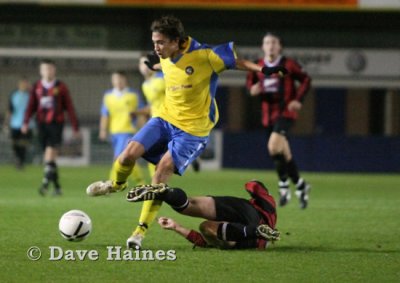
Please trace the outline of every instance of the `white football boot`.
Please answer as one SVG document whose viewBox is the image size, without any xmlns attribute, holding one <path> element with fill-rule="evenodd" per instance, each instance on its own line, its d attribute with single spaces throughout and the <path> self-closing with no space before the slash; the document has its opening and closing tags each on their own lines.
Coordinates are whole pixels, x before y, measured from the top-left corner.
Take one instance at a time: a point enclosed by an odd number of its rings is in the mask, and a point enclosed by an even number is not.
<svg viewBox="0 0 400 283">
<path fill-rule="evenodd" d="M 279 197 L 280 197 L 279 201 L 279 205 L 282 207 L 286 205 L 290 201 L 291 197 L 291 192 L 289 186 L 290 184 L 288 180 L 286 181 L 279 181 L 278 185 L 279 187 Z"/>
<path fill-rule="evenodd" d="M 309 199 L 309 194 L 311 189 L 311 185 L 303 181 L 304 183 L 303 188 L 301 189 L 298 188 L 295 192 L 296 195 L 299 200 L 301 210 L 307 208 Z"/>
<path fill-rule="evenodd" d="M 128 249 L 137 249 L 135 250 L 141 249 L 141 244 L 144 237 L 145 236 L 143 236 L 139 234 L 135 234 L 128 238 L 126 244 Z"/>
<path fill-rule="evenodd" d="M 111 180 L 107 180 L 109 181 L 98 181 L 91 184 L 87 187 L 86 191 L 87 195 L 92 196 L 97 196 L 106 195 L 111 193 L 120 191 L 124 190 L 127 186 L 127 184 L 126 183 L 119 185 L 114 184 Z"/>
</svg>

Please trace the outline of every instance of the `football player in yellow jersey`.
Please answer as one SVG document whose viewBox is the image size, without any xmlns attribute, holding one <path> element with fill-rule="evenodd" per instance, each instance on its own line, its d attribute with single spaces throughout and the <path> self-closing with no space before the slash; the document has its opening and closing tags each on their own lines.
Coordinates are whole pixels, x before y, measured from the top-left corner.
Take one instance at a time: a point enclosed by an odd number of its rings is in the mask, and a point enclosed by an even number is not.
<svg viewBox="0 0 400 283">
<path fill-rule="evenodd" d="M 142 91 L 147 101 L 148 105 L 147 107 L 142 108 L 140 112 L 136 112 L 139 114 L 144 114 L 150 116 L 157 116 L 159 110 L 164 102 L 165 96 L 165 85 L 164 76 L 161 71 L 154 71 L 148 68 L 146 64 L 147 58 L 146 56 L 142 56 L 139 60 L 139 71 L 144 78 L 142 85 Z"/>
<path fill-rule="evenodd" d="M 285 68 L 279 66 L 270 68 L 260 66 L 250 61 L 237 58 L 233 42 L 215 46 L 200 43 L 185 34 L 183 26 L 180 20 L 172 16 L 166 16 L 154 21 L 151 26 L 154 49 L 157 56 L 148 56 L 147 66 L 154 70 L 162 70 L 166 86 L 166 94 L 163 106 L 157 114 L 149 120 L 146 124 L 134 137 L 114 163 L 117 172 L 116 177 L 109 181 L 101 181 L 93 183 L 87 187 L 87 194 L 91 196 L 103 195 L 123 190 L 127 187 L 126 180 L 131 173 L 137 159 L 141 157 L 158 166 L 152 180 L 152 184 L 166 183 L 174 173 L 182 175 L 189 164 L 199 156 L 207 144 L 209 133 L 218 120 L 218 110 L 215 99 L 218 76 L 221 72 L 227 69 L 237 69 L 247 71 L 262 72 L 267 76 L 277 73 L 283 76 L 286 72 Z M 162 203 L 159 199 L 144 202 L 139 220 L 139 224 L 127 242 L 128 248 L 140 248 L 142 241 L 149 226 L 154 220 Z"/>
<path fill-rule="evenodd" d="M 142 90 L 149 105 L 141 110 L 137 111 L 137 114 L 147 115 L 151 117 L 157 117 L 159 111 L 161 111 L 165 96 L 165 85 L 164 76 L 161 71 L 155 71 L 150 69 L 146 64 L 147 60 L 148 60 L 146 56 L 142 56 L 139 60 L 139 72 L 143 75 L 144 79 L 142 86 Z M 200 170 L 200 163 L 195 159 L 192 163 L 193 168 L 196 173 Z M 155 169 L 155 165 L 151 166 L 149 162 L 149 169 L 154 175 Z"/>
<path fill-rule="evenodd" d="M 138 68 L 144 79 L 142 86 L 142 91 L 147 101 L 147 106 L 137 111 L 136 110 L 136 115 L 143 115 L 147 118 L 148 117 L 157 116 L 159 110 L 164 102 L 165 94 L 165 83 L 162 71 L 156 71 L 149 69 L 145 63 L 147 60 L 147 56 L 140 56 Z M 155 174 L 155 165 L 149 162 L 148 167 L 151 177 Z"/>
<path fill-rule="evenodd" d="M 132 137 L 137 131 L 136 122 L 132 116 L 137 110 L 146 107 L 138 92 L 128 87 L 126 73 L 122 71 L 117 71 L 112 73 L 111 77 L 111 81 L 113 88 L 105 92 L 103 99 L 101 110 L 99 137 L 100 140 L 104 141 L 108 141 L 108 132 L 110 135 L 115 159 L 119 156 Z M 144 182 L 143 174 L 139 166 L 134 166 L 133 172 L 132 176 L 136 184 L 143 184 Z M 113 179 L 116 174 L 114 167 L 113 167 L 110 173 L 110 178 Z"/>
</svg>

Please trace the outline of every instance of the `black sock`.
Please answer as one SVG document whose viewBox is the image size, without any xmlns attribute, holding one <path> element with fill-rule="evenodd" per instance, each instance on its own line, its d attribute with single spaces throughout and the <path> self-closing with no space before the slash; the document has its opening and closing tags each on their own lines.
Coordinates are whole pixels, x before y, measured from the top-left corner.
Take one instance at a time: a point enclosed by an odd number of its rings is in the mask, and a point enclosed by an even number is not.
<svg viewBox="0 0 400 283">
<path fill-rule="evenodd" d="M 296 184 L 297 191 L 298 190 L 304 190 L 304 189 L 306 185 L 306 183 L 303 178 L 300 178 Z"/>
<path fill-rule="evenodd" d="M 46 162 L 46 163 L 44 171 L 43 186 L 47 187 L 50 182 L 54 182 L 53 183 L 56 189 L 60 189 L 59 179 L 57 166 L 55 162 L 53 161 Z"/>
<path fill-rule="evenodd" d="M 22 164 L 21 149 L 22 148 L 18 145 L 18 141 L 14 141 L 13 146 L 13 150 L 18 163 L 18 164 Z"/>
<path fill-rule="evenodd" d="M 21 163 L 22 166 L 25 162 L 26 158 L 26 153 L 27 149 L 26 146 L 20 146 L 19 151 L 19 155 Z"/>
<path fill-rule="evenodd" d="M 53 182 L 56 189 L 60 189 L 59 179 L 58 168 L 56 163 L 54 161 L 52 165 L 53 167 Z"/>
<path fill-rule="evenodd" d="M 218 239 L 226 241 L 240 241 L 246 239 L 253 239 L 257 237 L 256 234 L 256 230 L 257 226 L 255 225 L 245 225 L 238 223 L 230 223 L 224 222 L 226 223 L 222 223 L 218 226 L 217 235 Z"/>
<path fill-rule="evenodd" d="M 189 204 L 189 202 L 186 193 L 182 189 L 178 188 L 170 188 L 161 195 L 160 195 L 158 199 L 162 200 L 172 207 L 175 211 L 180 212 L 187 208 Z"/>
<path fill-rule="evenodd" d="M 288 174 L 294 184 L 296 184 L 298 183 L 300 178 L 298 168 L 293 158 L 291 160 L 287 162 L 287 168 Z"/>
<path fill-rule="evenodd" d="M 13 140 L 12 148 L 16 157 L 18 157 L 18 147 L 15 140 L 14 142 Z"/>
<path fill-rule="evenodd" d="M 44 168 L 44 174 L 42 182 L 42 186 L 46 188 L 47 188 L 49 184 L 52 180 L 52 165 L 51 167 L 50 162 L 46 162 Z"/>
<path fill-rule="evenodd" d="M 286 182 L 288 177 L 288 172 L 287 163 L 283 154 L 277 154 L 271 156 L 275 165 L 276 170 L 278 174 L 279 180 L 282 182 Z"/>
<path fill-rule="evenodd" d="M 143 230 L 147 230 L 148 229 L 148 225 L 146 223 L 140 222 L 139 221 L 138 226 L 140 226 Z"/>
</svg>

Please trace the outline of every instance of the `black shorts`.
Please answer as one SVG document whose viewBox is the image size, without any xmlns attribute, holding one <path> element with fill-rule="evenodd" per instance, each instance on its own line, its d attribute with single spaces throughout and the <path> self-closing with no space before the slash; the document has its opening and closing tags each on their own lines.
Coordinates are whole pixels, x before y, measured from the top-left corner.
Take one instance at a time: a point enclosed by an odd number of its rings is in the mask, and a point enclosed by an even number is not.
<svg viewBox="0 0 400 283">
<path fill-rule="evenodd" d="M 20 129 L 11 129 L 11 138 L 13 141 L 22 140 L 30 140 L 32 137 L 32 130 L 27 130 L 29 131 L 25 134 L 22 133 Z"/>
<path fill-rule="evenodd" d="M 47 147 L 58 147 L 61 145 L 62 141 L 63 128 L 63 124 L 55 123 L 45 124 L 47 123 L 42 123 L 38 125 L 38 132 L 39 142 L 43 150 Z"/>
<path fill-rule="evenodd" d="M 216 212 L 216 221 L 239 223 L 245 225 L 258 225 L 262 220 L 262 218 L 258 211 L 250 204 L 248 200 L 240 198 L 227 196 L 212 196 L 215 202 Z M 238 242 L 233 248 L 240 249 L 257 248 L 257 239 L 251 239 Z"/>
<path fill-rule="evenodd" d="M 286 137 L 287 137 L 288 133 L 290 129 L 293 125 L 295 120 L 282 117 L 281 117 L 273 124 L 267 127 L 266 128 L 267 135 L 268 139 L 273 132 L 280 134 Z"/>
</svg>

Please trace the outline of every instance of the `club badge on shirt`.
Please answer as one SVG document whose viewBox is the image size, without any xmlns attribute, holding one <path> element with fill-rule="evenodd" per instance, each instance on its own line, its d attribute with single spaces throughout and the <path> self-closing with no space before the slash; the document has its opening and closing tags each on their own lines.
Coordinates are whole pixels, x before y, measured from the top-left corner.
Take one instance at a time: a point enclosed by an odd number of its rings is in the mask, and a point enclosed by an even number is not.
<svg viewBox="0 0 400 283">
<path fill-rule="evenodd" d="M 194 73 L 194 70 L 192 66 L 187 66 L 185 70 L 186 74 L 191 75 Z"/>
</svg>

